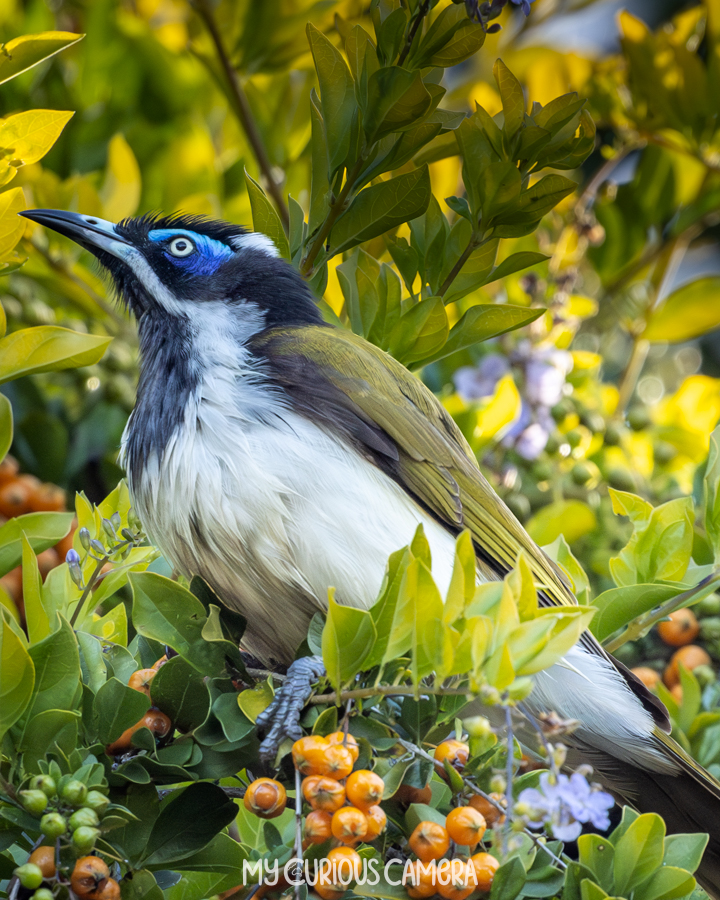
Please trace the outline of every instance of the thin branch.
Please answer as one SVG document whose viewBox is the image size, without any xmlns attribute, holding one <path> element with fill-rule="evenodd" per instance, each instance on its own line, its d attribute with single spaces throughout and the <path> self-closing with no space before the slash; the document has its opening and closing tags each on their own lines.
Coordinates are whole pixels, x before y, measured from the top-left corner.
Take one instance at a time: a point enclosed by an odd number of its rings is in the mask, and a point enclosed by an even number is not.
<svg viewBox="0 0 720 900">
<path fill-rule="evenodd" d="M 336 220 L 346 207 L 349 195 L 361 170 L 365 159 L 361 156 L 348 174 L 344 185 L 330 209 L 322 226 L 317 233 L 309 250 L 300 263 L 300 273 L 307 278 L 312 274 L 313 265 L 325 241 L 329 235 Z"/>
<path fill-rule="evenodd" d="M 505 709 L 506 727 L 506 791 L 505 791 L 507 806 L 506 824 L 503 830 L 503 853 L 507 852 L 508 835 L 512 826 L 513 805 L 514 799 L 513 794 L 514 754 L 513 728 L 512 721 L 512 711 L 510 707 L 506 705 Z"/>
<path fill-rule="evenodd" d="M 430 0 L 423 0 L 417 11 L 416 16 L 409 29 L 404 46 L 399 56 L 397 65 L 402 67 L 410 51 L 419 27 L 429 11 L 430 4 Z"/>
<path fill-rule="evenodd" d="M 371 687 L 350 690 L 317 695 L 310 698 L 307 704 L 314 705 L 332 704 L 336 705 L 352 700 L 364 699 L 374 696 L 415 696 L 417 692 L 416 688 L 408 686 L 379 685 Z M 472 700 L 474 693 L 468 689 L 432 688 L 424 686 L 418 691 L 422 695 L 449 696 L 465 696 Z"/>
<path fill-rule="evenodd" d="M 614 652 L 620 647 L 629 641 L 635 640 L 641 637 L 655 624 L 665 618 L 671 613 L 685 606 L 699 594 L 712 584 L 720 582 L 720 572 L 716 570 L 696 585 L 680 594 L 667 603 L 662 605 L 655 610 L 637 618 L 629 623 L 625 631 L 615 639 L 603 644 L 604 648 L 610 653 Z"/>
<path fill-rule="evenodd" d="M 477 235 L 473 233 L 466 247 L 443 282 L 439 290 L 438 294 L 441 298 L 446 294 L 452 284 L 475 249 L 482 245 L 488 239 L 482 239 Z"/>
<path fill-rule="evenodd" d="M 622 146 L 612 158 L 605 161 L 586 185 L 575 206 L 576 216 L 581 216 L 595 200 L 597 193 L 602 185 L 609 177 L 615 168 L 633 151 L 641 148 L 645 142 L 632 141 Z"/>
<path fill-rule="evenodd" d="M 302 802 L 301 775 L 300 771 L 296 767 L 295 774 L 295 844 L 294 848 L 295 856 L 298 861 L 297 865 L 302 867 L 303 853 L 302 828 L 303 821 L 302 812 Z M 296 883 L 294 891 L 295 900 L 300 900 L 300 879 L 296 870 Z"/>
<path fill-rule="evenodd" d="M 235 108 L 236 113 L 243 129 L 250 143 L 259 166 L 265 178 L 268 190 L 276 205 L 286 231 L 289 229 L 289 213 L 280 188 L 273 175 L 272 166 L 255 119 L 237 73 L 230 60 L 212 10 L 207 0 L 193 0 L 192 4 L 203 21 L 215 47 Z"/>
</svg>

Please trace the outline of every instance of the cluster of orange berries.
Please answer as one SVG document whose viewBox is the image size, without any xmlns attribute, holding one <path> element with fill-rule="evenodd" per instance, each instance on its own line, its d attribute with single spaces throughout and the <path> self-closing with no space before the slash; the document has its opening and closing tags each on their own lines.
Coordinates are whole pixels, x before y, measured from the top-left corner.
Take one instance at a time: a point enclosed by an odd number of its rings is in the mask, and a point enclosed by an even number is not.
<svg viewBox="0 0 720 900">
<path fill-rule="evenodd" d="M 33 475 L 20 473 L 18 463 L 9 453 L 0 463 L 0 526 L 9 519 L 32 512 L 58 512 L 66 510 L 66 501 L 65 492 L 58 486 L 42 482 Z M 65 555 L 72 547 L 73 530 L 78 523 L 74 522 L 71 532 L 56 545 L 41 552 L 37 556 L 40 573 L 44 579 L 50 571 L 65 560 Z M 22 593 L 22 571 L 20 565 L 0 578 L 0 584 L 13 601 L 21 616 L 25 617 Z"/>
<path fill-rule="evenodd" d="M 76 900 L 120 900 L 121 892 L 118 882 L 110 876 L 110 872 L 105 862 L 97 855 L 82 856 L 76 861 L 69 880 L 69 885 Z M 31 900 L 53 900 L 54 894 L 50 887 L 42 887 L 43 883 L 67 884 L 68 882 L 57 878 L 56 857 L 55 846 L 43 845 L 34 850 L 30 855 L 27 863 L 17 868 L 14 873 L 24 888 L 35 891 Z"/>
<path fill-rule="evenodd" d="M 671 657 L 662 675 L 662 681 L 678 703 L 682 703 L 682 687 L 680 683 L 679 667 L 681 663 L 689 671 L 712 664 L 711 656 L 701 647 L 691 642 L 699 635 L 700 625 L 692 610 L 686 608 L 670 613 L 667 620 L 660 622 L 657 627 L 658 634 L 666 645 L 679 648 Z M 649 689 L 655 687 L 660 680 L 659 672 L 648 666 L 639 666 L 631 670 Z"/>
<path fill-rule="evenodd" d="M 105 748 L 107 754 L 113 756 L 120 755 L 131 748 L 132 736 L 142 727 L 148 728 L 156 739 L 161 739 L 167 736 L 172 730 L 172 722 L 170 718 L 156 707 L 152 706 L 138 722 L 126 729 L 119 738 Z M 167 660 L 167 656 L 163 656 L 150 668 L 136 670 L 131 676 L 128 683 L 129 687 L 146 694 L 152 703 L 151 690 L 151 683 L 157 672 Z"/>
</svg>

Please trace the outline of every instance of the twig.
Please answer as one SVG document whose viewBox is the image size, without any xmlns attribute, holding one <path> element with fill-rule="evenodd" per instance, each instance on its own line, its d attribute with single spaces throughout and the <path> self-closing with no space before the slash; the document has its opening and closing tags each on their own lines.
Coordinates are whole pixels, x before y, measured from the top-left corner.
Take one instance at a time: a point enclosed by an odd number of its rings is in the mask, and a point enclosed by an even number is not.
<svg viewBox="0 0 720 900">
<path fill-rule="evenodd" d="M 331 693 L 315 695 L 308 700 L 308 704 L 312 705 L 335 704 L 376 696 L 415 696 L 416 688 L 409 686 L 378 685 L 376 686 Z M 475 694 L 468 689 L 432 688 L 424 685 L 420 691 L 420 695 L 453 696 L 466 696 L 471 700 Z"/>
<path fill-rule="evenodd" d="M 625 643 L 640 638 L 655 624 L 665 618 L 671 613 L 687 605 L 689 601 L 711 584 L 720 582 L 720 572 L 716 570 L 693 587 L 680 594 L 667 603 L 648 613 L 630 622 L 625 631 L 615 639 L 603 644 L 604 648 L 611 654 Z"/>
<path fill-rule="evenodd" d="M 506 801 L 507 805 L 506 824 L 503 830 L 503 854 L 507 852 L 508 835 L 512 825 L 513 805 L 514 800 L 512 783 L 514 771 L 514 748 L 512 718 L 512 712 L 510 706 L 505 706 L 506 730 Z"/>
<path fill-rule="evenodd" d="M 487 238 L 481 238 L 474 233 L 469 240 L 468 244 L 444 281 L 439 290 L 438 295 L 443 297 L 473 252 L 489 239 Z"/>
<path fill-rule="evenodd" d="M 632 152 L 642 147 L 646 141 L 631 141 L 621 147 L 611 159 L 606 160 L 593 176 L 587 184 L 575 205 L 575 213 L 578 217 L 582 216 L 594 201 L 598 191 L 602 185 L 609 177 L 613 170 Z"/>
<path fill-rule="evenodd" d="M 353 168 L 347 175 L 345 183 L 330 209 L 322 226 L 317 233 L 309 250 L 300 263 L 300 273 L 307 278 L 312 272 L 314 262 L 326 239 L 329 235 L 336 220 L 346 207 L 349 195 L 360 172 L 364 163 L 364 157 L 360 156 Z"/>
<path fill-rule="evenodd" d="M 212 10 L 206 0 L 193 0 L 192 4 L 203 21 L 214 44 L 241 125 L 250 143 L 258 163 L 267 183 L 267 187 L 276 205 L 286 231 L 289 227 L 289 212 L 278 184 L 273 175 L 271 163 L 250 106 L 237 73 L 230 60 Z"/>
<path fill-rule="evenodd" d="M 302 802 L 301 775 L 299 769 L 295 768 L 295 790 L 296 794 L 295 801 L 295 823 L 296 827 L 295 834 L 295 856 L 298 861 L 298 866 L 302 866 L 303 853 L 302 842 Z M 295 900 L 300 900 L 300 878 L 296 876 L 296 882 L 294 890 Z"/>
<path fill-rule="evenodd" d="M 425 16 L 429 13 L 430 0 L 423 0 L 417 11 L 416 16 L 409 29 L 404 47 L 399 56 L 397 65 L 402 67 L 410 51 L 419 27 Z"/>
</svg>

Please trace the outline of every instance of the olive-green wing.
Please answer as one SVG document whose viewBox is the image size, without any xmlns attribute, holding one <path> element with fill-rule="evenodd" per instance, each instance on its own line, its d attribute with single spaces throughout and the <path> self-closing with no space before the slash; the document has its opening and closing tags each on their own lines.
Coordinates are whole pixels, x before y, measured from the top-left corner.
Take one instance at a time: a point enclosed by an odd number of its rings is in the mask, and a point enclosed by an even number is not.
<svg viewBox="0 0 720 900">
<path fill-rule="evenodd" d="M 339 429 L 364 446 L 375 460 L 429 511 L 454 531 L 469 528 L 481 563 L 499 578 L 515 564 L 521 549 L 527 554 L 535 579 L 549 603 L 572 604 L 576 601 L 565 579 L 553 562 L 540 550 L 481 474 L 473 453 L 452 418 L 423 383 L 392 357 L 353 333 L 328 327 L 274 329 L 263 334 L 255 344 L 269 359 L 275 376 L 300 408 L 323 420 L 326 427 Z"/>
</svg>

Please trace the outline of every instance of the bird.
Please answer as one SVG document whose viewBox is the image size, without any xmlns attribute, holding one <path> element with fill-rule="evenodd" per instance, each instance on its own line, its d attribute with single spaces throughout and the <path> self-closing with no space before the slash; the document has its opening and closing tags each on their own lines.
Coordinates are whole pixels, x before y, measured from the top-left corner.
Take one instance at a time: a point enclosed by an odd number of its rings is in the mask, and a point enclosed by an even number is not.
<svg viewBox="0 0 720 900">
<path fill-rule="evenodd" d="M 140 371 L 136 402 L 122 439 L 121 454 L 133 502 L 149 536 L 179 573 L 202 576 L 225 603 L 248 619 L 242 646 L 265 664 L 290 664 L 314 614 L 327 609 L 328 587 L 334 585 L 337 602 L 366 609 L 376 600 L 389 552 L 408 543 L 421 524 L 431 548 L 434 578 L 443 594 L 450 581 L 457 535 L 468 528 L 476 552 L 478 582 L 502 579 L 524 552 L 546 605 L 577 603 L 565 576 L 535 543 L 488 483 L 462 433 L 431 391 L 395 359 L 351 331 L 325 322 L 308 284 L 265 235 L 228 222 L 184 214 L 139 216 L 116 223 L 73 212 L 37 208 L 21 215 L 70 238 L 96 256 L 139 327 Z M 715 896 L 720 896 L 720 784 L 671 740 L 668 713 L 658 699 L 586 631 L 562 664 L 538 674 L 528 704 L 533 713 L 551 712 L 580 724 L 569 740 L 615 794 L 642 812 L 659 812 L 672 832 L 708 832 L 711 838 L 699 871 L 700 882 Z M 293 663 L 272 725 L 277 733 L 289 711 L 297 713 L 322 668 L 311 656 Z"/>
</svg>

